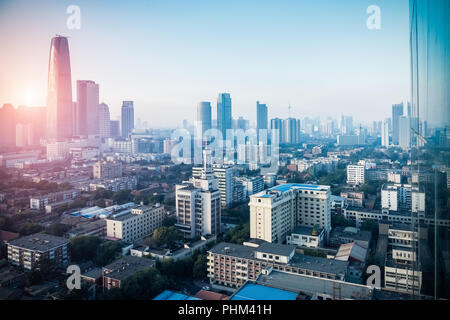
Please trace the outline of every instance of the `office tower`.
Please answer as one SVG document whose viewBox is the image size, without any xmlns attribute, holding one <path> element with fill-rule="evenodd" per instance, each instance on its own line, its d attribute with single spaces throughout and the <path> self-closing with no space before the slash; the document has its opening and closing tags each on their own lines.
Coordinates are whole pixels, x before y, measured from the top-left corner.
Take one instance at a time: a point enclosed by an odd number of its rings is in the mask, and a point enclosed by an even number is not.
<svg viewBox="0 0 450 320">
<path fill-rule="evenodd" d="M 103 103 L 101 103 L 98 108 L 99 133 L 101 137 L 106 138 L 111 136 L 111 124 L 109 108 L 107 104 Z"/>
<path fill-rule="evenodd" d="M 87 80 L 77 80 L 77 93 L 76 116 L 77 129 L 76 133 L 79 135 L 92 135 L 99 134 L 99 85 L 93 81 Z"/>
<path fill-rule="evenodd" d="M 389 125 L 387 120 L 385 120 L 382 122 L 381 131 L 381 143 L 383 147 L 389 147 Z"/>
<path fill-rule="evenodd" d="M 122 128 L 121 133 L 123 138 L 128 138 L 134 128 L 134 108 L 133 101 L 123 101 L 123 103 L 121 111 L 121 124 Z"/>
<path fill-rule="evenodd" d="M 399 119 L 399 146 L 405 148 L 409 148 L 411 145 L 411 129 L 410 118 L 406 116 L 401 116 Z"/>
<path fill-rule="evenodd" d="M 300 142 L 300 123 L 301 122 L 296 119 L 292 118 L 288 118 L 288 119 L 283 120 L 284 138 L 283 143 L 292 144 L 296 144 Z"/>
<path fill-rule="evenodd" d="M 273 187 L 254 195 L 250 196 L 250 238 L 255 239 L 260 239 L 272 243 L 282 243 L 286 241 L 286 237 L 291 234 L 295 227 L 317 227 L 325 229 L 327 236 L 331 229 L 331 205 L 330 201 L 331 193 L 330 186 L 293 184 L 286 184 Z"/>
<path fill-rule="evenodd" d="M 403 104 L 396 104 L 392 106 L 392 141 L 394 145 L 398 145 L 399 141 L 399 124 L 400 118 L 403 114 Z"/>
<path fill-rule="evenodd" d="M 199 126 L 200 132 L 203 134 L 208 130 L 212 128 L 212 118 L 211 111 L 212 111 L 210 102 L 199 102 L 197 108 L 197 126 Z"/>
<path fill-rule="evenodd" d="M 199 178 L 193 177 L 189 182 L 185 182 L 180 185 L 176 185 L 176 205 L 177 221 L 176 225 L 186 238 L 190 239 L 201 236 L 210 235 L 216 235 L 220 233 L 221 217 L 221 210 L 219 184 L 218 180 L 214 178 L 213 171 L 211 167 L 211 150 L 203 150 L 203 167 Z"/>
<path fill-rule="evenodd" d="M 275 119 L 271 119 L 271 130 L 278 130 L 279 142 L 280 144 L 285 142 L 285 132 L 283 124 L 283 120 L 278 118 L 273 118 Z"/>
<path fill-rule="evenodd" d="M 365 166 L 363 165 L 348 165 L 347 168 L 347 184 L 354 185 L 361 185 L 365 183 Z"/>
<path fill-rule="evenodd" d="M 68 41 L 67 37 L 59 36 L 52 38 L 50 50 L 48 74 L 47 110 L 47 138 L 51 140 L 59 140 L 68 138 L 73 135 L 73 123 L 72 110 L 73 106 L 72 97 L 71 71 Z"/>
<path fill-rule="evenodd" d="M 121 136 L 120 129 L 120 121 L 118 120 L 111 120 L 110 123 L 111 136 L 112 138 L 116 138 Z"/>
<path fill-rule="evenodd" d="M 18 123 L 16 126 L 16 146 L 19 147 L 23 147 L 33 145 L 34 141 L 33 132 L 33 125 L 31 124 L 24 124 Z"/>
<path fill-rule="evenodd" d="M 341 130 L 341 134 L 346 135 L 351 135 L 353 132 L 353 118 L 350 116 L 346 116 L 342 115 L 341 118 L 340 128 Z"/>
<path fill-rule="evenodd" d="M 0 110 L 0 147 L 14 147 L 16 143 L 15 139 L 16 135 L 16 129 L 15 125 L 16 121 L 16 112 L 13 106 L 9 104 L 4 104 Z"/>
<path fill-rule="evenodd" d="M 231 97 L 229 93 L 220 93 L 218 97 L 217 104 L 217 126 L 218 130 L 222 133 L 223 140 L 226 140 L 226 132 L 228 129 L 232 129 L 232 104 Z"/>
<path fill-rule="evenodd" d="M 246 131 L 249 127 L 249 120 L 244 119 L 241 115 L 236 121 L 236 129 L 240 129 Z"/>
<path fill-rule="evenodd" d="M 257 103 L 257 129 L 259 134 L 259 130 L 263 129 L 267 130 L 268 128 L 268 109 L 266 104 L 260 104 L 258 100 Z"/>
</svg>

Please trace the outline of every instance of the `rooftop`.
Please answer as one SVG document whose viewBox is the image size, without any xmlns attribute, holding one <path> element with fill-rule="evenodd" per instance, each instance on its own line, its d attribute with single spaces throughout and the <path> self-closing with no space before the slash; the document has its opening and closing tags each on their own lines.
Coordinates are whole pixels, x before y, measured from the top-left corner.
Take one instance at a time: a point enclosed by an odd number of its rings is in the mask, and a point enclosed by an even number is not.
<svg viewBox="0 0 450 320">
<path fill-rule="evenodd" d="M 297 184 L 291 183 L 289 184 L 283 184 L 273 187 L 254 195 L 255 197 L 268 198 L 272 197 L 274 193 L 279 193 L 283 194 L 288 191 L 292 190 L 315 191 L 326 191 L 330 190 L 330 186 L 319 185 L 301 184 Z"/>
<path fill-rule="evenodd" d="M 372 291 L 369 287 L 342 281 L 320 278 L 294 274 L 276 271 L 272 271 L 269 275 L 265 275 L 261 274 L 255 283 L 269 287 L 283 289 L 292 292 L 296 295 L 300 292 L 306 293 L 312 295 L 319 293 L 323 293 L 333 296 L 333 292 L 337 295 L 339 295 L 339 291 L 342 299 L 372 299 Z M 340 290 L 333 289 L 333 287 L 338 288 L 339 286 Z"/>
<path fill-rule="evenodd" d="M 250 259 L 254 259 L 254 255 L 255 249 L 256 248 L 237 244 L 222 242 L 221 242 L 209 250 L 211 252 L 217 254 L 227 255 L 240 258 Z"/>
<path fill-rule="evenodd" d="M 24 248 L 29 250 L 40 251 L 42 252 L 47 251 L 53 248 L 68 244 L 69 240 L 65 238 L 55 236 L 47 234 L 36 233 L 34 234 L 15 239 L 9 242 L 10 245 L 19 247 Z"/>
<path fill-rule="evenodd" d="M 155 266 L 155 261 L 151 259 L 147 258 L 143 258 L 132 256 L 125 256 L 104 267 L 103 271 L 108 270 L 112 271 L 106 275 L 107 277 L 120 280 L 123 280 L 131 276 L 132 276 L 138 272 Z"/>
<path fill-rule="evenodd" d="M 346 273 L 349 262 L 330 259 L 319 257 L 308 256 L 308 255 L 295 254 L 291 260 L 289 264 L 290 265 L 309 270 L 344 276 Z"/>
<path fill-rule="evenodd" d="M 294 292 L 284 290 L 256 284 L 251 283 L 247 283 L 237 292 L 232 296 L 230 300 L 296 300 L 297 294 Z"/>
<path fill-rule="evenodd" d="M 192 297 L 185 294 L 180 293 L 169 290 L 165 290 L 153 299 L 154 300 L 202 300 L 196 297 Z"/>
<path fill-rule="evenodd" d="M 292 234 L 307 235 L 311 236 L 315 228 L 314 227 L 298 226 L 293 229 Z M 320 235 L 321 231 L 322 233 L 323 228 L 316 228 L 317 232 L 317 235 Z"/>
<path fill-rule="evenodd" d="M 284 256 L 288 256 L 292 254 L 295 250 L 296 249 L 296 245 L 287 245 L 272 243 L 266 243 L 268 242 L 260 244 L 256 249 L 255 247 L 254 251 L 255 251 L 272 254 Z"/>
</svg>

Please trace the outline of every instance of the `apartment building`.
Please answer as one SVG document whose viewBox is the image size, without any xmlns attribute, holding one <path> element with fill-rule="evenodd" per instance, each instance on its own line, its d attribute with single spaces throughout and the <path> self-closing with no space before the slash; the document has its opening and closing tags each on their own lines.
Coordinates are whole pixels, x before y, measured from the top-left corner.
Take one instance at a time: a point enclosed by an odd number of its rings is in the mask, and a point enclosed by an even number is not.
<svg viewBox="0 0 450 320">
<path fill-rule="evenodd" d="M 47 234 L 42 234 L 38 233 L 12 240 L 7 244 L 8 248 L 8 260 L 11 264 L 22 267 L 28 270 L 37 269 L 41 269 L 41 262 L 45 261 L 46 267 L 57 269 L 63 268 L 68 265 L 70 258 L 69 247 L 69 241 L 68 239 Z"/>
<path fill-rule="evenodd" d="M 103 286 L 107 291 L 114 288 L 120 288 L 123 281 L 141 271 L 151 268 L 155 267 L 155 260 L 146 258 L 141 258 L 133 256 L 125 256 L 115 261 L 102 268 Z"/>
<path fill-rule="evenodd" d="M 137 185 L 137 181 L 136 177 L 132 176 L 126 176 L 128 177 L 124 177 L 112 179 L 103 179 L 95 181 L 94 182 L 89 184 L 89 190 L 91 191 L 95 191 L 99 189 L 103 189 L 115 192 L 123 190 L 131 190 L 135 189 Z"/>
<path fill-rule="evenodd" d="M 347 168 L 347 184 L 354 185 L 360 185 L 365 183 L 365 165 L 348 165 Z"/>
<path fill-rule="evenodd" d="M 381 195 L 381 201 L 382 209 L 386 209 L 390 211 L 411 211 L 417 213 L 425 213 L 425 193 L 420 189 L 416 186 L 413 186 L 405 184 L 393 184 L 389 183 L 382 186 Z"/>
<path fill-rule="evenodd" d="M 127 212 L 124 214 L 116 214 L 106 219 L 106 237 L 114 239 L 119 239 L 124 242 L 131 243 L 138 241 L 153 234 L 154 230 L 162 226 L 165 216 L 165 210 L 164 206 L 158 205 L 153 206 L 140 206 L 131 209 L 131 212 Z"/>
<path fill-rule="evenodd" d="M 176 205 L 177 221 L 176 225 L 186 238 L 192 239 L 199 236 L 216 235 L 220 233 L 221 223 L 221 193 L 219 189 L 219 184 L 218 179 L 214 178 L 213 170 L 210 165 L 210 152 L 204 151 L 204 164 L 199 178 L 194 177 L 189 181 L 176 186 Z"/>
<path fill-rule="evenodd" d="M 247 280 L 255 281 L 264 270 L 268 268 L 275 270 L 314 277 L 328 279 L 344 280 L 347 270 L 348 262 L 328 259 L 297 254 L 295 251 L 296 246 L 292 245 L 284 245 L 272 243 L 263 243 L 259 245 L 252 243 L 244 245 L 221 242 L 208 251 L 208 259 L 207 266 L 208 276 L 212 285 L 220 287 L 231 288 L 238 288 L 244 284 Z"/>
<path fill-rule="evenodd" d="M 268 242 L 275 243 L 283 243 L 297 226 L 310 227 L 317 227 L 325 230 L 326 237 L 328 236 L 331 229 L 331 192 L 329 186 L 294 184 L 285 184 L 276 186 L 254 195 L 250 196 L 250 237 L 253 239 L 261 239 Z"/>
<path fill-rule="evenodd" d="M 242 197 L 246 198 L 252 195 L 260 192 L 264 190 L 264 180 L 262 176 L 258 176 L 254 177 L 235 177 L 236 183 L 238 185 L 242 185 L 244 188 L 244 196 Z"/>
<path fill-rule="evenodd" d="M 118 178 L 122 177 L 122 163 L 120 162 L 106 161 L 98 161 L 93 167 L 93 175 L 94 179 L 111 179 Z"/>
<path fill-rule="evenodd" d="M 220 192 L 221 204 L 222 208 L 226 208 L 233 203 L 233 194 L 235 186 L 235 175 L 236 175 L 234 167 L 231 166 L 213 165 L 212 170 L 214 178 L 218 180 L 218 188 Z M 192 174 L 193 178 L 200 178 L 204 169 L 203 167 L 193 167 Z"/>
<path fill-rule="evenodd" d="M 47 205 L 52 204 L 59 202 L 76 199 L 75 198 L 80 195 L 80 191 L 75 189 L 68 190 L 59 192 L 51 193 L 41 196 L 30 197 L 30 208 L 33 209 L 43 211 Z"/>
</svg>

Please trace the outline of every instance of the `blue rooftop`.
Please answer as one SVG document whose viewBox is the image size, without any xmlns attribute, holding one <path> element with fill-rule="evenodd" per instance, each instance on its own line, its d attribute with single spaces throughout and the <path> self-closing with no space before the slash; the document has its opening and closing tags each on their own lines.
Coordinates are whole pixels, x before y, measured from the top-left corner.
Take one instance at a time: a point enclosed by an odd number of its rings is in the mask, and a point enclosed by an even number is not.
<svg viewBox="0 0 450 320">
<path fill-rule="evenodd" d="M 250 283 L 248 283 L 241 288 L 230 300 L 296 300 L 297 294 L 293 292 L 283 290 Z"/>
<path fill-rule="evenodd" d="M 152 300 L 201 300 L 201 299 L 194 297 L 189 296 L 184 294 L 175 292 L 170 290 L 165 290 Z"/>
</svg>

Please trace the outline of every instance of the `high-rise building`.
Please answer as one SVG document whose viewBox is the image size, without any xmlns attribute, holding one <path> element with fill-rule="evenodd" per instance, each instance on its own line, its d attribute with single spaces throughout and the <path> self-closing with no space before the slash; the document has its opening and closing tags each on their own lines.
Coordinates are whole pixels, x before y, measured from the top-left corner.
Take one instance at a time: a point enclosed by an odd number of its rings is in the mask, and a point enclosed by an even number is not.
<svg viewBox="0 0 450 320">
<path fill-rule="evenodd" d="M 273 118 L 275 119 L 271 119 L 271 130 L 278 130 L 279 142 L 280 144 L 284 142 L 285 140 L 285 132 L 283 124 L 283 120 L 279 118 Z"/>
<path fill-rule="evenodd" d="M 121 113 L 121 121 L 122 129 L 121 133 L 123 138 L 128 138 L 134 128 L 134 108 L 133 101 L 123 101 L 123 103 Z"/>
<path fill-rule="evenodd" d="M 411 120 L 409 117 L 405 116 L 401 116 L 399 119 L 399 146 L 403 148 L 409 148 L 411 145 Z"/>
<path fill-rule="evenodd" d="M 286 237 L 291 234 L 295 227 L 299 226 L 308 227 L 317 227 L 325 229 L 327 236 L 331 230 L 331 205 L 330 201 L 331 193 L 329 186 L 294 184 L 286 184 L 274 187 L 250 196 L 250 238 L 255 239 L 259 239 L 273 243 L 282 243 L 286 241 Z"/>
<path fill-rule="evenodd" d="M 383 147 L 389 147 L 389 125 L 387 120 L 385 120 L 382 122 L 381 131 L 381 143 Z"/>
<path fill-rule="evenodd" d="M 9 104 L 4 104 L 0 110 L 0 147 L 14 147 L 16 144 L 16 127 L 15 125 L 16 121 L 16 114 L 15 110 L 13 106 Z"/>
<path fill-rule="evenodd" d="M 220 233 L 221 215 L 220 192 L 218 186 L 218 180 L 214 178 L 213 171 L 211 167 L 211 159 L 210 150 L 204 150 L 203 155 L 203 169 L 199 178 L 194 177 L 188 182 L 176 186 L 176 205 L 177 221 L 176 225 L 186 238 L 191 238 L 208 235 L 216 235 Z"/>
<path fill-rule="evenodd" d="M 217 127 L 221 132 L 224 140 L 226 140 L 226 133 L 228 129 L 232 129 L 232 102 L 231 97 L 229 93 L 220 93 L 218 97 L 217 104 Z"/>
<path fill-rule="evenodd" d="M 115 138 L 119 137 L 121 136 L 120 127 L 120 121 L 118 120 L 111 120 L 110 123 L 110 128 L 111 132 L 110 137 Z"/>
<path fill-rule="evenodd" d="M 283 128 L 285 132 L 284 134 L 284 138 L 285 138 L 283 142 L 289 144 L 295 144 L 300 142 L 300 121 L 294 118 L 289 118 L 284 120 L 283 121 Z"/>
<path fill-rule="evenodd" d="M 210 102 L 199 102 L 197 108 L 197 124 L 200 128 L 200 132 L 203 134 L 208 130 L 212 128 L 212 118 L 211 111 L 212 111 Z"/>
<path fill-rule="evenodd" d="M 99 134 L 99 85 L 93 81 L 89 80 L 77 80 L 77 93 L 76 116 L 76 124 L 77 129 L 76 133 L 79 135 L 92 135 Z"/>
<path fill-rule="evenodd" d="M 101 103 L 98 108 L 98 117 L 99 125 L 98 123 L 99 128 L 99 132 L 100 136 L 106 138 L 111 136 L 111 124 L 109 108 L 107 104 L 103 103 Z"/>
<path fill-rule="evenodd" d="M 93 175 L 94 179 L 111 179 L 118 178 L 122 177 L 122 163 L 120 162 L 106 161 L 98 161 L 93 167 Z"/>
<path fill-rule="evenodd" d="M 361 185 L 365 183 L 365 166 L 363 165 L 348 165 L 347 168 L 347 184 L 354 185 Z"/>
<path fill-rule="evenodd" d="M 47 110 L 47 138 L 59 140 L 68 138 L 73 135 L 73 111 L 71 73 L 69 49 L 67 37 L 59 36 L 52 38 L 50 50 L 48 74 Z"/>
<path fill-rule="evenodd" d="M 260 129 L 268 129 L 268 109 L 266 104 L 260 104 L 258 100 L 257 103 L 257 127 L 258 133 Z"/>
<path fill-rule="evenodd" d="M 31 124 L 24 124 L 18 123 L 16 126 L 16 146 L 19 147 L 23 147 L 33 145 L 34 141 L 33 132 L 33 125 Z"/>
<path fill-rule="evenodd" d="M 398 145 L 399 141 L 399 124 L 400 118 L 403 114 L 403 103 L 401 104 L 396 104 L 392 106 L 392 142 L 394 145 Z"/>
</svg>

